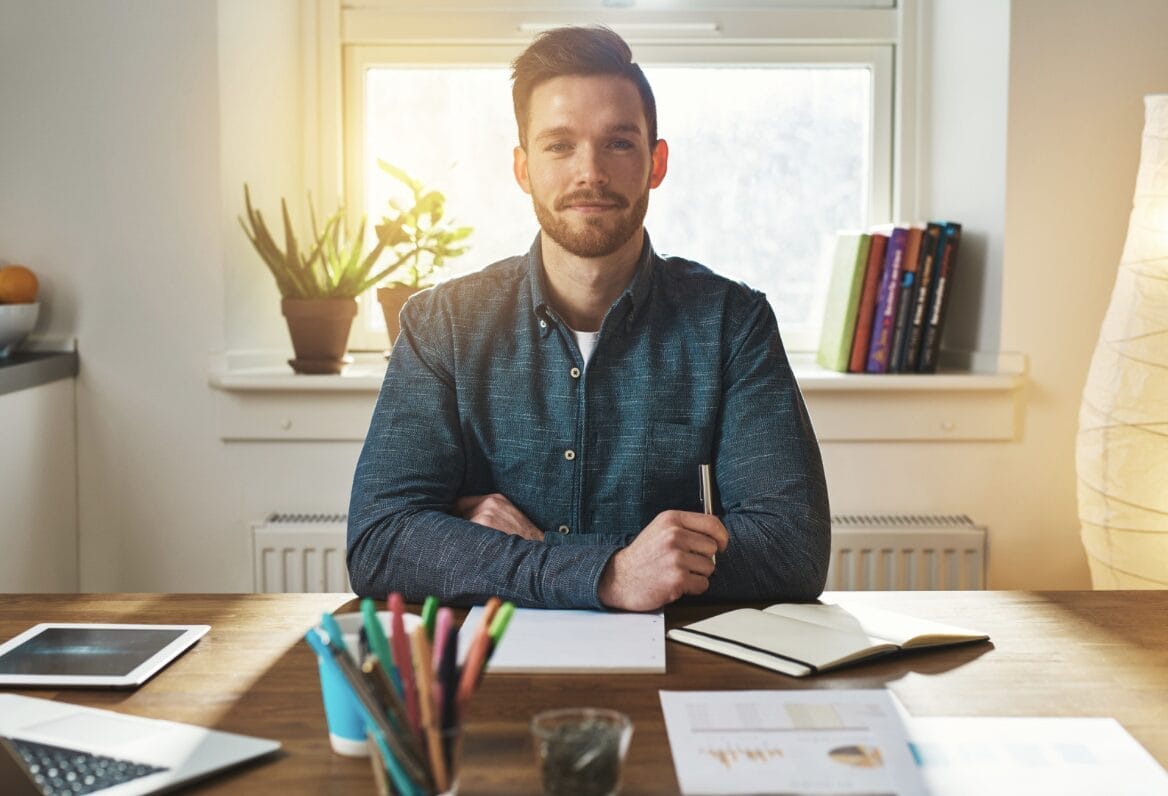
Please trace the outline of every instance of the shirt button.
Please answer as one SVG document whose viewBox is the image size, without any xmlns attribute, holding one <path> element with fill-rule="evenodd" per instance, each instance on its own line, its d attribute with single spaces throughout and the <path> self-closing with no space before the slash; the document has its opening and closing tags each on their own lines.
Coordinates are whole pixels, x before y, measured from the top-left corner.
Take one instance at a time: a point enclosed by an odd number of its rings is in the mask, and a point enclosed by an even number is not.
<svg viewBox="0 0 1168 796">
<path fill-rule="evenodd" d="M 566 460 L 571 461 L 576 457 L 576 453 L 573 450 L 569 449 L 564 452 L 564 456 Z"/>
<path fill-rule="evenodd" d="M 570 528 L 566 525 L 560 525 L 558 528 L 558 532 L 563 535 L 566 535 L 570 533 Z"/>
<path fill-rule="evenodd" d="M 576 367 L 572 367 L 570 371 L 571 377 L 575 379 L 580 377 L 581 373 L 580 369 Z"/>
<path fill-rule="evenodd" d="M 541 319 L 539 322 L 539 325 L 541 329 L 545 329 L 547 328 L 547 324 L 546 320 Z"/>
</svg>

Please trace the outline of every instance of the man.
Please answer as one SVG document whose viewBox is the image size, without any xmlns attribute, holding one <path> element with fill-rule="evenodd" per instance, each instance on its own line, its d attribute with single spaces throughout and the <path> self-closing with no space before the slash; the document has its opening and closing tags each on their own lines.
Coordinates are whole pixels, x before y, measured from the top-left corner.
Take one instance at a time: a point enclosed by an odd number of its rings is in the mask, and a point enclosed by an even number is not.
<svg viewBox="0 0 1168 796">
<path fill-rule="evenodd" d="M 531 198 L 542 230 L 529 252 L 417 295 L 408 303 L 356 472 L 349 514 L 348 559 L 352 585 L 359 594 L 381 597 L 395 590 L 416 601 L 432 594 L 447 602 L 475 603 L 495 594 L 525 606 L 655 610 L 688 594 L 709 599 L 799 600 L 816 598 L 824 586 L 829 552 L 828 502 L 819 450 L 766 297 L 690 261 L 657 256 L 642 225 L 650 193 L 667 175 L 668 147 L 657 135 L 653 93 L 623 39 L 604 28 L 563 28 L 541 34 L 513 65 L 513 95 L 520 142 L 514 153 L 514 177 Z M 710 462 L 717 490 L 713 515 L 702 513 L 698 465 Z"/>
</svg>

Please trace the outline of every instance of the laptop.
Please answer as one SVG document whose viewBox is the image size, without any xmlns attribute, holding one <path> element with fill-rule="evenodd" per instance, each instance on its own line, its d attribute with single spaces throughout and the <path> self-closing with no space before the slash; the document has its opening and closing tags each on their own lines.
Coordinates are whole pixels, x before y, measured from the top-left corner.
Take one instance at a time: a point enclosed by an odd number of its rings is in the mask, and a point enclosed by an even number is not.
<svg viewBox="0 0 1168 796">
<path fill-rule="evenodd" d="M 0 793 L 13 796 L 49 796 L 94 793 L 104 796 L 126 796 L 156 793 L 272 753 L 280 747 L 279 742 L 171 722 L 11 694 L 0 694 Z"/>
</svg>

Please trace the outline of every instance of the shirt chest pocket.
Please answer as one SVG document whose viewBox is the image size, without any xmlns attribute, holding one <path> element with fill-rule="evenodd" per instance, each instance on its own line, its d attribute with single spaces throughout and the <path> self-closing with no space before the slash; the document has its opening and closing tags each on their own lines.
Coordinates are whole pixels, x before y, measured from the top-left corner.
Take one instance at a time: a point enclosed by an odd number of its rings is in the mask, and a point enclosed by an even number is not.
<svg viewBox="0 0 1168 796">
<path fill-rule="evenodd" d="M 642 527 L 663 511 L 671 509 L 701 512 L 699 465 L 712 462 L 711 442 L 713 429 L 704 426 L 662 421 L 651 421 L 647 429 L 642 472 Z"/>
</svg>

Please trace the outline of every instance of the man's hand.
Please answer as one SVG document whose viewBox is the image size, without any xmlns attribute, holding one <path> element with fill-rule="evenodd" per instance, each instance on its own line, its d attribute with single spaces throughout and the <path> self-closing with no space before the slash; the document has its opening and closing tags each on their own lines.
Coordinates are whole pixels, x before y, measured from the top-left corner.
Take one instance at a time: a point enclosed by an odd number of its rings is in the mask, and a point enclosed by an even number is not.
<svg viewBox="0 0 1168 796">
<path fill-rule="evenodd" d="M 730 537 L 721 521 L 715 516 L 683 511 L 665 511 L 653 519 L 629 546 L 615 554 L 609 561 L 600 579 L 598 595 L 604 606 L 634 611 L 654 611 L 686 594 L 701 594 L 708 589 L 710 576 L 716 567 L 710 558 L 717 552 L 725 550 Z"/>
<path fill-rule="evenodd" d="M 495 493 L 486 495 L 466 496 L 457 499 L 454 505 L 454 514 L 459 517 L 504 533 L 516 535 L 526 539 L 543 542 L 544 538 L 543 532 L 536 528 L 524 514 L 502 494 Z"/>
</svg>

